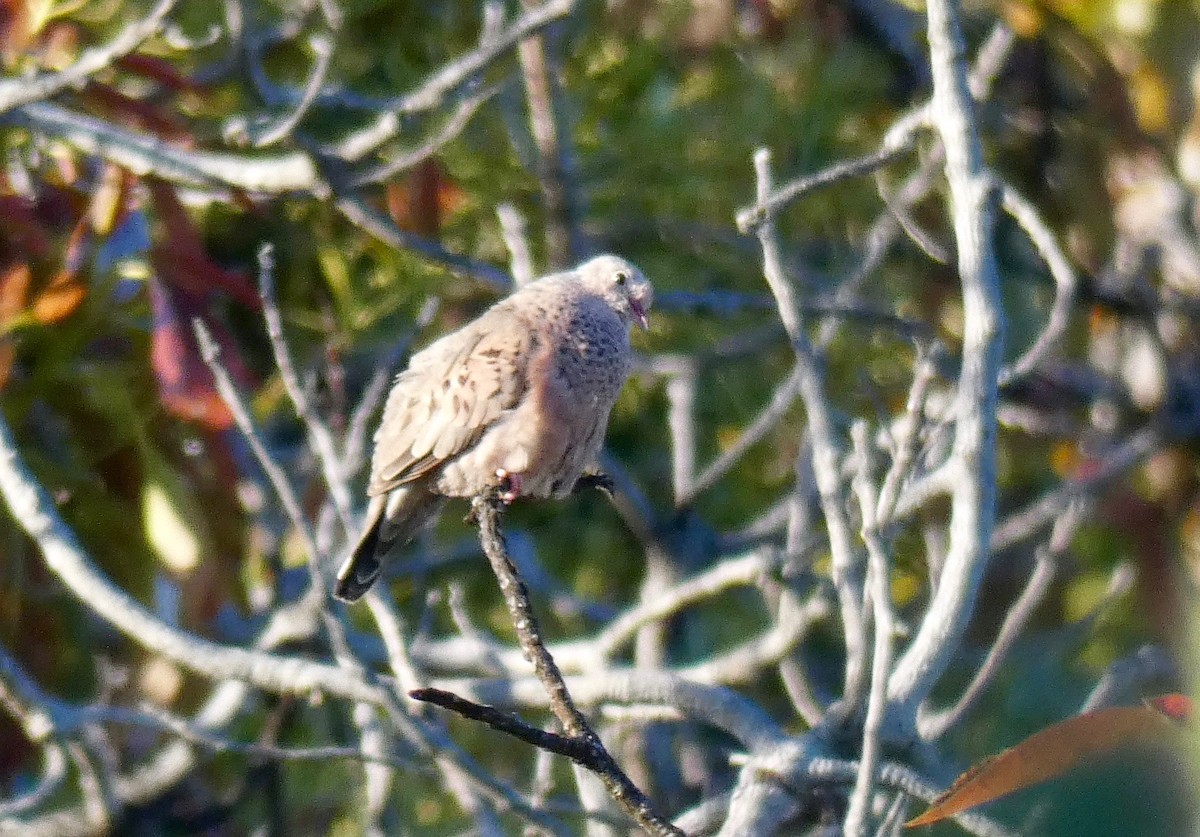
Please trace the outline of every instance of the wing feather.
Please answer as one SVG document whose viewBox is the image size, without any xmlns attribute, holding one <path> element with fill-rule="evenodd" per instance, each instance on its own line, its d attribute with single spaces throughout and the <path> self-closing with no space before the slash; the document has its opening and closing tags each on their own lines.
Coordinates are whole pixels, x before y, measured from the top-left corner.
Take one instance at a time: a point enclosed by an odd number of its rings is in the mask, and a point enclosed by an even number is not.
<svg viewBox="0 0 1200 837">
<path fill-rule="evenodd" d="M 462 329 L 441 339 L 413 357 L 408 368 L 397 377 L 375 437 L 375 452 L 368 494 L 377 495 L 426 475 L 473 444 L 504 412 L 515 407 L 529 388 L 528 375 L 532 352 L 541 346 L 530 327 L 512 311 L 499 305 Z"/>
</svg>

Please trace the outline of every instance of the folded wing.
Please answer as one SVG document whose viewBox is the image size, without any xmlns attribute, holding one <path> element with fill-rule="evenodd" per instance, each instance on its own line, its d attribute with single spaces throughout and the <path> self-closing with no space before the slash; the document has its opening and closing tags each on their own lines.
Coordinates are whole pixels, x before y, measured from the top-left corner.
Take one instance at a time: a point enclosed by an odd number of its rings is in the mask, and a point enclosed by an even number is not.
<svg viewBox="0 0 1200 837">
<path fill-rule="evenodd" d="M 496 420 L 519 404 L 529 388 L 528 372 L 533 354 L 541 348 L 533 330 L 511 311 L 502 306 L 493 308 L 469 326 L 434 343 L 413 357 L 408 368 L 400 374 L 390 395 L 375 439 L 376 447 L 368 495 L 378 495 L 428 475 L 446 461 L 469 449 Z"/>
</svg>

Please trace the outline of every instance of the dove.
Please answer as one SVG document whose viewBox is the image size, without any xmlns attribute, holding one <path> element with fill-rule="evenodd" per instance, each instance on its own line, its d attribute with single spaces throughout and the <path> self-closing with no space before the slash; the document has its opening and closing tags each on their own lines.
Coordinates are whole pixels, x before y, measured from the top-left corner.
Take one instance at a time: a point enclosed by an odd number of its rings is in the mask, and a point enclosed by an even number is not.
<svg viewBox="0 0 1200 837">
<path fill-rule="evenodd" d="M 599 454 L 611 410 L 631 368 L 630 334 L 633 323 L 646 330 L 653 297 L 652 285 L 634 265 L 615 255 L 600 255 L 572 269 L 527 283 L 467 324 L 413 355 L 406 369 L 396 377 L 375 437 L 365 522 L 360 538 L 338 573 L 333 595 L 346 602 L 358 600 L 378 578 L 388 552 L 412 538 L 437 516 L 448 498 L 470 498 L 494 494 L 507 504 L 520 497 L 561 498 L 569 495 Z"/>
</svg>

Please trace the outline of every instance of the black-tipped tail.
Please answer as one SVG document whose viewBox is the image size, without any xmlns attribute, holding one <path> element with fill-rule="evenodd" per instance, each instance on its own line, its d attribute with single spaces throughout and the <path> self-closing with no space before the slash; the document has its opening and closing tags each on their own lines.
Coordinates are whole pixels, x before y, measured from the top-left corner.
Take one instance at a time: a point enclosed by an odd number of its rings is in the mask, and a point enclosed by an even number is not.
<svg viewBox="0 0 1200 837">
<path fill-rule="evenodd" d="M 354 602 L 362 597 L 379 576 L 382 569 L 381 555 L 390 544 L 381 544 L 380 538 L 384 520 L 385 497 L 377 497 L 372 499 L 367 512 L 367 520 L 362 534 L 353 551 L 340 568 L 333 591 L 334 597 L 345 602 Z"/>
<path fill-rule="evenodd" d="M 368 507 L 363 532 L 356 546 L 339 571 L 333 593 L 336 598 L 348 602 L 356 601 L 363 596 L 380 575 L 387 555 L 392 549 L 408 542 L 436 517 L 446 499 L 429 491 L 421 484 L 411 484 L 398 487 L 386 494 L 373 497 Z"/>
</svg>

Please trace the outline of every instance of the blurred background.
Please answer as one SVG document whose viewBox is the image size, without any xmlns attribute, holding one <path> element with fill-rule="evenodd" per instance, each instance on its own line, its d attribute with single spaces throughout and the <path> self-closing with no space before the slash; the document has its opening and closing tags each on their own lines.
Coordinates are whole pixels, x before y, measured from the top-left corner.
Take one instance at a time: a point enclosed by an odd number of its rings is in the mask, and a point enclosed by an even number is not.
<svg viewBox="0 0 1200 837">
<path fill-rule="evenodd" d="M 563 503 L 516 504 L 508 520 L 515 551 L 528 553 L 546 632 L 554 640 L 586 637 L 642 595 L 644 583 L 673 583 L 751 545 L 783 538 L 778 509 L 795 482 L 805 416 L 796 403 L 722 477 L 679 510 L 670 421 L 672 381 L 691 380 L 696 470 L 733 448 L 787 376 L 793 359 L 765 285 L 757 242 L 734 225 L 736 209 L 754 202 L 753 151 L 770 147 L 779 181 L 875 150 L 892 123 L 931 93 L 922 4 L 871 0 L 703 0 L 582 2 L 541 33 L 537 50 L 509 49 L 441 89 L 429 81 L 536 3 L 180 1 L 162 30 L 80 82 L 4 108 L 0 116 L 0 407 L 29 466 L 102 571 L 165 621 L 226 644 L 246 645 L 272 609 L 296 596 L 307 577 L 307 555 L 201 360 L 190 321 L 207 323 L 266 443 L 316 522 L 328 497 L 266 341 L 256 253 L 270 241 L 283 326 L 308 397 L 338 440 L 377 415 L 355 413 L 374 376 L 402 369 L 406 352 L 463 323 L 499 297 L 515 264 L 510 242 L 526 240 L 536 274 L 604 250 L 628 256 L 654 281 L 659 301 L 650 332 L 633 338 L 642 361 L 612 416 L 608 448 L 628 509 L 587 494 Z M 1038 209 L 1080 277 L 1066 338 L 1050 364 L 1001 393 L 999 527 L 1065 484 L 1088 494 L 1093 511 L 1060 559 L 1054 584 L 984 700 L 939 746 L 957 770 L 1077 711 L 1111 665 L 1151 645 L 1175 661 L 1133 685 L 1121 699 L 1186 687 L 1195 657 L 1194 592 L 1200 561 L 1200 247 L 1196 200 L 1200 182 L 1200 4 L 1189 0 L 968 1 L 963 18 L 972 55 L 998 25 L 1016 35 L 978 115 L 988 161 Z M 840 419 L 880 420 L 903 409 L 919 339 L 957 346 L 963 319 L 942 182 L 935 179 L 881 253 L 870 251 L 886 202 L 932 155 L 925 138 L 913 154 L 878 172 L 808 194 L 778 218 L 789 268 L 816 331 L 825 329 L 826 392 Z M 0 644 L 48 694 L 77 703 L 152 704 L 190 716 L 212 685 L 119 635 L 53 577 L 25 532 L 0 514 Z M 347 761 L 282 762 L 229 753 L 203 756 L 187 780 L 121 808 L 110 830 L 132 834 L 357 834 L 361 768 Z M 1185 835 L 1196 821 L 1187 746 L 1121 753 L 991 807 L 993 817 L 1026 835 Z M 461 630 L 455 612 L 489 635 L 512 636 L 502 601 L 461 510 L 453 507 L 387 588 L 411 630 L 437 636 Z M 61 70 L 150 13 L 147 2 L 0 2 L 3 83 Z M 951 701 L 973 673 L 1032 569 L 1035 538 L 1013 535 L 992 558 L 967 640 L 935 697 Z M 1011 358 L 1037 337 L 1054 297 L 1054 279 L 1021 229 L 1006 217 L 996 226 Z M 768 615 L 750 593 L 724 596 L 665 626 L 658 640 L 663 665 L 688 666 L 759 633 Z M 231 737 L 301 746 L 343 739 L 352 731 L 345 708 L 263 695 L 229 729 Z M 895 541 L 893 593 L 903 619 L 919 616 L 939 535 L 936 507 Z M 420 776 L 389 798 L 394 833 L 460 834 L 470 823 L 434 780 Z M 633 759 L 632 774 L 672 812 L 706 793 L 691 775 L 728 775 L 678 762 L 719 752 L 699 746 Z M 37 784 L 40 751 L 14 719 L 0 712 L 0 798 L 16 797 Z M 797 648 L 821 704 L 837 696 L 844 653 L 837 623 L 825 620 Z M 532 756 L 526 746 L 455 720 L 452 737 L 509 780 Z M 133 136 L 240 170 L 232 180 L 114 153 Z M 771 668 L 733 686 L 794 733 L 805 728 Z M 165 740 L 161 731 L 106 726 L 112 760 L 125 770 Z M 255 181 L 251 162 L 292 156 L 309 167 L 291 182 Z M 673 546 L 657 558 L 630 520 L 649 521 Z M 1125 465 L 1105 471 L 1113 450 L 1142 432 L 1148 440 Z M 79 791 L 67 781 L 38 807 L 43 814 L 77 803 Z M 805 573 L 829 576 L 821 545 L 808 549 Z M 429 105 L 396 97 L 429 90 Z M 350 477 L 357 503 L 366 474 Z"/>
</svg>

